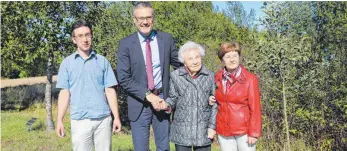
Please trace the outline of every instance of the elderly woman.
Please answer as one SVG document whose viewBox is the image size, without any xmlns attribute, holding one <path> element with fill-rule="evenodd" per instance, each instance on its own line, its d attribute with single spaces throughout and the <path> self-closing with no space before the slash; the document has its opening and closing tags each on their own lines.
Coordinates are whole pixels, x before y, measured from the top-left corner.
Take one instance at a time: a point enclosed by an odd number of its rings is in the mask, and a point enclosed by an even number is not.
<svg viewBox="0 0 347 151">
<path fill-rule="evenodd" d="M 219 143 L 223 151 L 255 151 L 255 144 L 257 140 L 261 135 L 261 111 L 260 96 L 257 76 L 248 71 L 245 67 L 240 64 L 241 58 L 241 52 L 240 45 L 236 42 L 231 43 L 226 43 L 222 44 L 218 53 L 218 56 L 225 66 L 217 72 L 215 77 L 216 89 L 216 97 L 211 97 L 210 100 L 211 104 L 216 99 L 218 106 L 217 123 L 216 128 Z"/>
<path fill-rule="evenodd" d="M 193 42 L 188 42 L 180 48 L 179 53 L 178 53 L 180 62 L 181 62 L 185 65 L 170 73 L 170 87 L 169 96 L 165 101 L 163 109 L 171 109 L 175 108 L 174 117 L 171 125 L 170 134 L 170 139 L 175 145 L 176 151 L 191 151 L 192 149 L 196 151 L 210 151 L 213 138 L 215 134 L 215 121 L 217 105 L 209 106 L 209 97 L 215 94 L 214 75 L 215 74 L 202 65 L 202 58 L 205 54 L 205 50 L 200 45 Z"/>
</svg>

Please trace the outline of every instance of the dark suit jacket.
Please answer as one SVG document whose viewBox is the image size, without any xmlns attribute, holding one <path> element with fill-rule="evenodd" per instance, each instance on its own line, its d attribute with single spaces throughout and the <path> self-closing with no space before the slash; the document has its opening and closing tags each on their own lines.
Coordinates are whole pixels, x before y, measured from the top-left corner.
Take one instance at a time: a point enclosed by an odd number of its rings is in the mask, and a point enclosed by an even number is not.
<svg viewBox="0 0 347 151">
<path fill-rule="evenodd" d="M 128 107 L 128 114 L 130 121 L 136 121 L 143 109 L 144 103 L 148 103 L 145 98 L 145 94 L 148 90 L 148 84 L 147 80 L 146 67 L 137 31 L 129 36 L 124 38 L 119 41 L 119 47 L 117 57 L 117 65 L 116 69 L 117 73 L 118 81 L 121 87 L 127 91 L 128 95 L 127 99 Z M 168 97 L 169 87 L 170 63 L 174 69 L 182 65 L 178 59 L 178 51 L 172 35 L 164 32 L 157 32 L 156 36 L 158 43 L 162 77 L 162 82 L 164 99 Z"/>
</svg>

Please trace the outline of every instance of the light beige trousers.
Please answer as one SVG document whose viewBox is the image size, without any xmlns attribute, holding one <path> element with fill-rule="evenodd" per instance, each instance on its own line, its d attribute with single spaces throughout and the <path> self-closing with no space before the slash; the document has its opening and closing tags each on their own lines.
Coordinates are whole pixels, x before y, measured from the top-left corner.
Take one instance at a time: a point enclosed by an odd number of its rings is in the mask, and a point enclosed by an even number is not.
<svg viewBox="0 0 347 151">
<path fill-rule="evenodd" d="M 245 135 L 234 136 L 226 137 L 227 136 L 218 135 L 218 141 L 221 147 L 222 151 L 256 151 L 256 146 L 255 144 L 249 145 L 247 141 L 248 141 L 248 136 L 247 134 Z"/>
<path fill-rule="evenodd" d="M 95 151 L 110 151 L 111 149 L 111 135 L 112 137 L 111 126 L 112 120 L 111 116 L 107 116 L 102 118 L 96 119 L 71 120 L 71 131 L 72 139 L 73 151 L 92 151 L 93 146 L 95 146 Z"/>
</svg>

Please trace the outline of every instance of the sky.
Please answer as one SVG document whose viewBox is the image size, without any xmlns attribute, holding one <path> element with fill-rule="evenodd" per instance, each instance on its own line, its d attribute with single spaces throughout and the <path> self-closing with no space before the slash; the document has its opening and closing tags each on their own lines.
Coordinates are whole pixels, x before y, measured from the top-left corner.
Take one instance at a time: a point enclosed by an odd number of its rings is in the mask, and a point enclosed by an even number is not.
<svg viewBox="0 0 347 151">
<path fill-rule="evenodd" d="M 242 1 L 240 2 L 244 5 L 243 6 L 248 13 L 249 13 L 252 8 L 255 10 L 256 15 L 255 19 L 258 20 L 260 18 L 265 16 L 265 14 L 261 9 L 262 4 L 263 6 L 263 1 Z M 212 2 L 214 6 L 218 6 L 220 11 L 221 10 L 222 10 L 226 8 L 227 6 L 225 1 L 212 1 Z M 255 23 L 260 23 L 256 21 Z M 258 27 L 261 28 L 263 27 Z"/>
</svg>

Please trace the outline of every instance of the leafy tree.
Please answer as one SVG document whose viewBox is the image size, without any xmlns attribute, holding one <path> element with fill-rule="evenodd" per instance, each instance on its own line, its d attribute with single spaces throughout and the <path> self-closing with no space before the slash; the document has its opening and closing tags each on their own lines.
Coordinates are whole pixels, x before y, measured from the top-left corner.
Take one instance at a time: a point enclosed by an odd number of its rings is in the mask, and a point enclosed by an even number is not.
<svg viewBox="0 0 347 151">
<path fill-rule="evenodd" d="M 249 13 L 245 10 L 241 2 L 237 1 L 228 1 L 227 4 L 227 9 L 223 11 L 226 16 L 232 20 L 234 24 L 240 27 L 246 27 L 250 28 L 255 29 L 255 25 L 254 23 L 256 14 L 254 9 L 251 9 Z"/>
<path fill-rule="evenodd" d="M 347 67 L 346 45 L 347 25 L 347 2 L 311 2 L 315 11 L 313 18 L 317 32 L 315 33 L 314 37 L 316 41 L 315 45 L 315 54 L 317 54 L 315 60 L 324 63 L 324 68 L 325 74 L 321 76 L 325 82 L 320 85 L 322 89 L 327 92 L 325 98 L 322 102 L 322 107 L 318 109 L 322 110 L 324 122 L 320 128 L 321 132 L 315 136 L 318 140 L 318 145 L 322 148 L 331 146 L 333 149 L 346 148 L 347 126 L 346 122 L 347 120 L 347 88 L 346 79 Z"/>
<path fill-rule="evenodd" d="M 345 83 L 340 81 L 344 75 L 339 72 L 345 73 L 345 67 L 342 60 L 345 58 L 345 44 L 340 42 L 346 39 L 340 36 L 347 32 L 342 27 L 346 24 L 345 11 L 346 3 L 334 2 L 329 3 L 317 2 L 278 2 L 270 3 L 266 2 L 264 8 L 267 15 L 263 20 L 263 24 L 267 29 L 263 35 L 254 35 L 258 39 L 258 43 L 254 43 L 251 50 L 256 51 L 265 49 L 269 57 L 259 56 L 261 53 L 254 54 L 250 53 L 247 59 L 253 61 L 253 59 L 258 61 L 250 63 L 262 78 L 263 94 L 265 110 L 265 119 L 277 121 L 282 118 L 288 120 L 288 126 L 280 124 L 275 124 L 285 129 L 287 141 L 291 138 L 306 138 L 305 143 L 318 149 L 323 150 L 339 149 L 344 148 L 346 133 L 344 133 L 346 129 L 346 115 L 345 111 L 346 99 Z M 283 87 L 277 81 L 280 79 L 287 81 L 286 98 L 290 103 L 287 103 L 287 110 L 281 115 L 278 109 L 280 104 L 285 107 L 284 94 Z M 285 61 L 284 57 L 290 60 L 285 67 L 277 64 L 276 59 Z M 291 76 L 283 79 L 280 73 L 284 71 Z M 298 52 L 299 57 L 288 55 L 294 52 Z M 278 89 L 282 96 L 271 89 Z M 268 125 L 273 122 L 265 120 Z M 276 100 L 283 100 L 283 102 L 276 102 Z M 291 144 L 286 144 L 287 149 Z M 268 61 L 258 60 L 261 58 Z M 281 134 L 276 136 L 282 138 Z M 266 43 L 270 43 L 269 47 Z M 343 56 L 335 58 L 335 56 Z M 268 135 L 272 133 L 265 133 Z M 287 119 L 285 113 L 287 113 Z"/>
<path fill-rule="evenodd" d="M 74 51 L 74 47 L 70 39 L 70 27 L 74 18 L 87 17 L 91 18 L 90 20 L 98 16 L 97 9 L 92 9 L 100 3 L 98 2 L 89 3 L 91 2 L 1 2 L 1 9 L 2 15 L 1 20 L 2 24 L 1 29 L 2 36 L 1 41 L 1 48 L 2 76 L 10 78 L 26 77 L 42 75 L 45 75 L 48 53 L 49 49 L 53 49 L 56 57 L 59 57 L 55 60 L 60 63 L 64 57 Z"/>
</svg>

